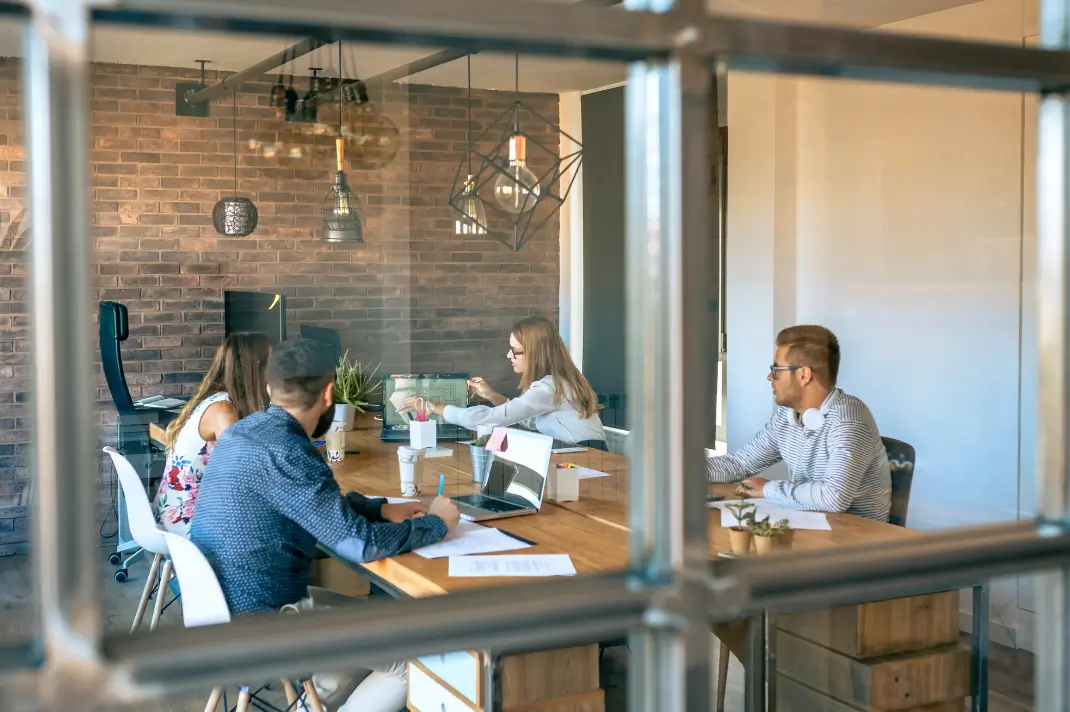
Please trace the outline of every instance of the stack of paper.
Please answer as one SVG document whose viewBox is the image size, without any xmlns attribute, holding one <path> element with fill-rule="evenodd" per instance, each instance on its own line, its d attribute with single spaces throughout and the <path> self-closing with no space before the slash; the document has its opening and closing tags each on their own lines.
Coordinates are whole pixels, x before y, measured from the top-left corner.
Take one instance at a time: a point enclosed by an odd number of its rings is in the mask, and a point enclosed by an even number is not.
<svg viewBox="0 0 1070 712">
<path fill-rule="evenodd" d="M 784 519 L 788 520 L 790 527 L 794 529 L 809 530 L 828 530 L 832 529 L 825 514 L 818 512 L 812 512 L 790 509 L 761 498 L 747 500 L 749 504 L 756 505 L 755 517 L 760 520 L 768 516 L 771 523 Z M 710 502 L 707 506 L 721 509 L 721 526 L 726 527 L 733 527 L 738 525 L 738 521 L 735 515 L 727 509 L 725 505 L 733 505 L 737 500 Z"/>
<path fill-rule="evenodd" d="M 455 577 L 523 577 L 568 576 L 577 574 L 568 554 L 554 554 L 552 555 L 513 555 L 491 556 L 451 556 L 449 560 L 449 575 Z"/>
<path fill-rule="evenodd" d="M 523 549 L 530 545 L 493 528 L 462 520 L 444 540 L 415 550 L 418 555 L 430 559 L 446 557 L 457 557 L 466 555 Z"/>
</svg>

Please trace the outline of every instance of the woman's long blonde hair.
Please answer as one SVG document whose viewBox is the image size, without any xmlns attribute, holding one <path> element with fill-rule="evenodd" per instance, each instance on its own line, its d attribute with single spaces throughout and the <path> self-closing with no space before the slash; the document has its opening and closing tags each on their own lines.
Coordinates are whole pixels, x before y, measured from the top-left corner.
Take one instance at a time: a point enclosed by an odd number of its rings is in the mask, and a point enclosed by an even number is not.
<svg viewBox="0 0 1070 712">
<path fill-rule="evenodd" d="M 512 329 L 512 335 L 520 344 L 526 359 L 520 387 L 522 392 L 527 390 L 532 384 L 548 375 L 554 376 L 555 403 L 568 400 L 585 419 L 593 416 L 598 410 L 597 396 L 570 357 L 555 325 L 545 317 L 535 316 L 519 320 Z"/>
<path fill-rule="evenodd" d="M 165 445 L 170 449 L 195 408 L 208 397 L 215 393 L 226 392 L 231 403 L 237 409 L 239 419 L 265 408 L 266 387 L 265 370 L 270 351 L 270 341 L 266 335 L 259 333 L 232 333 L 218 349 L 211 365 L 193 397 L 183 407 L 176 418 L 167 427 L 165 433 Z"/>
</svg>

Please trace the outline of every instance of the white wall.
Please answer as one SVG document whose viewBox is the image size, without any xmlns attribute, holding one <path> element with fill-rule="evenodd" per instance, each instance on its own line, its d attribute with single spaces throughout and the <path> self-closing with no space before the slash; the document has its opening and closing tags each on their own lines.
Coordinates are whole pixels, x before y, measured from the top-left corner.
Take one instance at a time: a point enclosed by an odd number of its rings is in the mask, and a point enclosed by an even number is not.
<svg viewBox="0 0 1070 712">
<path fill-rule="evenodd" d="M 1016 95 L 826 80 L 734 75 L 729 77 L 728 276 L 729 355 L 727 432 L 730 450 L 747 441 L 767 420 L 772 405 L 766 376 L 776 330 L 794 323 L 822 323 L 839 335 L 843 352 L 840 385 L 869 403 L 884 434 L 911 442 L 919 452 L 908 523 L 914 528 L 931 529 L 1012 519 L 1018 516 L 1019 460 L 1019 348 L 1022 233 L 1022 98 Z M 1003 42 L 1022 42 L 1022 0 L 989 0 L 888 26 L 893 30 L 956 35 Z M 993 637 L 1007 643 L 1016 625 L 1016 589 L 1012 582 L 993 593 Z"/>
</svg>

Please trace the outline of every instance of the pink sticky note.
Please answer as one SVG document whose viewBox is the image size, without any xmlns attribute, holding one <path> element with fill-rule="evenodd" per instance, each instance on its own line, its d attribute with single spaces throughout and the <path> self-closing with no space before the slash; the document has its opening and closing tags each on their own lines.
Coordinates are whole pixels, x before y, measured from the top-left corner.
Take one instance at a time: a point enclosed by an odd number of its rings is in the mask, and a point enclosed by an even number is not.
<svg viewBox="0 0 1070 712">
<path fill-rule="evenodd" d="M 487 444 L 486 449 L 493 452 L 502 452 L 506 451 L 508 446 L 507 441 L 507 430 L 504 428 L 495 428 Z"/>
</svg>

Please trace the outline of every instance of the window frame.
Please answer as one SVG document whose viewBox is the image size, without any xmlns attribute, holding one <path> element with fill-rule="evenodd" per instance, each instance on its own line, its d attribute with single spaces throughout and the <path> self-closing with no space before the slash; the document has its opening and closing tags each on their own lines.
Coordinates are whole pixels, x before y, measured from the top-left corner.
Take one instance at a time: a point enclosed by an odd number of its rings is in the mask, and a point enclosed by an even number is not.
<svg viewBox="0 0 1070 712">
<path fill-rule="evenodd" d="M 1070 106 L 1061 90 L 1070 85 L 1070 20 L 1063 1 L 1042 0 L 1042 50 L 706 15 L 703 0 L 631 0 L 622 11 L 583 4 L 546 6 L 521 0 L 363 0 L 359 16 L 345 0 L 127 0 L 108 5 L 87 0 L 31 0 L 25 35 L 24 79 L 31 209 L 35 217 L 29 270 L 34 332 L 34 551 L 40 606 L 40 637 L 31 645 L 0 650 L 0 675 L 44 709 L 89 708 L 95 703 L 148 699 L 180 686 L 268 677 L 325 662 L 356 663 L 458 649 L 563 644 L 628 630 L 633 648 L 630 709 L 664 712 L 710 707 L 708 622 L 762 609 L 782 609 L 811 600 L 828 601 L 924 576 L 931 586 L 966 585 L 989 577 L 1050 568 L 1039 611 L 1051 621 L 1042 630 L 1037 709 L 1054 710 L 1070 707 L 1070 510 L 1067 425 L 1070 408 L 1068 198 L 1070 179 Z M 165 646 L 146 636 L 102 636 L 89 466 L 99 454 L 93 444 L 90 360 L 68 357 L 90 352 L 89 323 L 81 315 L 90 293 L 88 36 L 93 23 L 155 24 L 292 35 L 328 28 L 334 37 L 540 54 L 564 54 L 630 62 L 627 94 L 628 376 L 632 439 L 631 500 L 629 573 L 497 589 L 277 620 L 237 621 L 230 626 L 170 632 Z M 1042 93 L 1038 135 L 1038 310 L 1041 395 L 1038 430 L 1043 516 L 1036 520 L 936 533 L 908 542 L 725 566 L 708 561 L 704 456 L 716 418 L 713 402 L 717 324 L 707 305 L 720 291 L 720 234 L 709 239 L 720 196 L 709 191 L 709 106 L 713 72 L 738 69 Z M 535 606 L 551 596 L 556 606 Z M 18 5 L 0 9 L 23 15 Z M 527 602 L 533 612 L 518 619 Z"/>
</svg>

